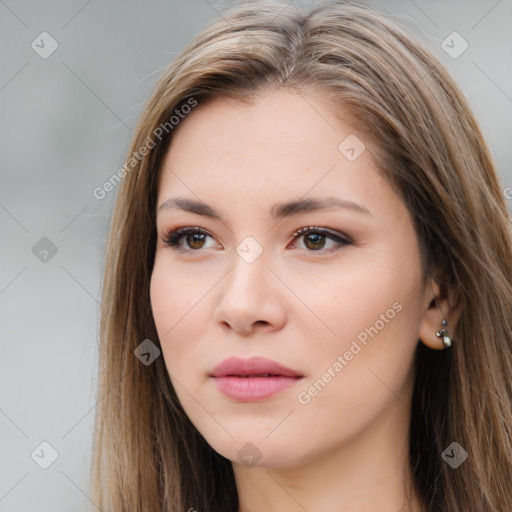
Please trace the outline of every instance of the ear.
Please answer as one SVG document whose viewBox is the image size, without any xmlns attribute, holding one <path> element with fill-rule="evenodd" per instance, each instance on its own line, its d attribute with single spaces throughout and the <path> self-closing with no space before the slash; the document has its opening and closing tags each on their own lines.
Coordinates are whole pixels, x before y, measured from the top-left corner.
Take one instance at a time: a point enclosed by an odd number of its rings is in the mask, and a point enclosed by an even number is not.
<svg viewBox="0 0 512 512">
<path fill-rule="evenodd" d="M 437 350 L 445 349 L 442 339 L 436 336 L 436 332 L 443 328 L 442 320 L 446 318 L 447 326 L 443 327 L 448 330 L 449 336 L 453 339 L 455 329 L 462 313 L 461 307 L 454 307 L 454 295 L 453 290 L 447 291 L 446 287 L 441 285 L 431 278 L 427 284 L 423 314 L 419 328 L 418 337 L 427 347 Z"/>
</svg>

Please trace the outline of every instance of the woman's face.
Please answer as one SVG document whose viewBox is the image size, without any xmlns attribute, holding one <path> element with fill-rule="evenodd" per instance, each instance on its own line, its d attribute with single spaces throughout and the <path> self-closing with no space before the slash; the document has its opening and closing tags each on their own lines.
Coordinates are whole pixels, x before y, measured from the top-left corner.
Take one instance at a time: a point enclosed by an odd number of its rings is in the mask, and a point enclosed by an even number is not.
<svg viewBox="0 0 512 512">
<path fill-rule="evenodd" d="M 421 261 L 417 238 L 407 208 L 384 180 L 377 174 L 369 141 L 338 120 L 314 93 L 305 97 L 286 91 L 266 93 L 252 106 L 222 99 L 200 105 L 178 125 L 163 165 L 158 194 L 156 259 L 151 281 L 151 303 L 165 363 L 178 398 L 193 424 L 216 451 L 235 462 L 271 467 L 302 465 L 350 444 L 359 435 L 380 432 L 403 440 L 408 431 L 410 397 L 414 379 L 412 363 L 422 317 L 433 295 L 421 286 Z M 171 246 L 162 240 L 178 228 L 197 228 L 197 234 L 180 232 Z M 261 360 L 245 361 L 253 357 L 269 359 L 291 371 Z M 231 364 L 222 362 L 232 357 L 241 358 Z M 295 233 L 302 228 L 315 228 L 308 232 Z"/>
</svg>

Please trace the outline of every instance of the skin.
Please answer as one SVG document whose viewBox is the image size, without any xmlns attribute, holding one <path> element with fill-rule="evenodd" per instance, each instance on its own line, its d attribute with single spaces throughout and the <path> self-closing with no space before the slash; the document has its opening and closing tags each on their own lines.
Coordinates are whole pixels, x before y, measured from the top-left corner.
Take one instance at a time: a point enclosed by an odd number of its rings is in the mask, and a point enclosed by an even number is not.
<svg viewBox="0 0 512 512">
<path fill-rule="evenodd" d="M 352 162 L 337 147 L 354 130 L 336 118 L 318 94 L 301 95 L 283 89 L 262 94 L 254 106 L 223 99 L 200 104 L 176 129 L 162 168 L 158 190 L 157 209 L 169 198 L 199 199 L 222 213 L 223 221 L 177 209 L 161 209 L 157 215 L 158 239 L 151 282 L 151 303 L 165 363 L 180 402 L 193 424 L 215 450 L 233 462 L 241 512 L 272 511 L 425 511 L 414 491 L 410 502 L 403 487 L 411 480 L 407 464 L 411 399 L 414 380 L 413 355 L 419 339 L 433 349 L 443 349 L 442 341 L 434 335 L 445 317 L 451 326 L 455 320 L 446 300 L 439 295 L 436 308 L 430 303 L 440 290 L 433 280 L 423 287 L 419 245 L 409 213 L 401 200 L 377 173 L 369 141 L 359 134 L 367 148 Z M 260 402 L 238 402 L 223 395 L 209 376 L 215 365 L 229 356 L 250 357 L 265 356 L 300 372 L 304 377 L 291 388 Z M 334 196 L 362 204 L 371 214 L 335 207 L 293 215 L 276 222 L 269 213 L 275 203 L 303 198 Z M 348 350 L 361 332 L 373 325 L 397 302 L 402 308 L 364 346 L 339 372 L 332 371 L 333 363 Z M 167 231 L 186 226 L 203 228 L 210 234 L 205 238 L 181 237 L 181 254 L 162 241 Z M 303 235 L 294 240 L 292 234 L 304 226 L 318 226 L 351 238 L 353 245 L 342 245 L 326 236 Z M 264 250 L 251 264 L 237 254 L 236 247 L 250 235 Z M 331 379 L 306 405 L 298 400 L 298 394 L 307 390 L 331 368 Z M 243 448 L 254 455 L 255 464 L 245 464 L 237 453 Z"/>
</svg>

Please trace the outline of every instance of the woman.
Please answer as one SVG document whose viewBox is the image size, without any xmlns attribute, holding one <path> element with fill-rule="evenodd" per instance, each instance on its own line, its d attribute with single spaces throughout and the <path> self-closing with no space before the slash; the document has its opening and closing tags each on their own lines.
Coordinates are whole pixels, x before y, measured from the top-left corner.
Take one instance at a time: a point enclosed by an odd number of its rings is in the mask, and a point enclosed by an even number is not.
<svg viewBox="0 0 512 512">
<path fill-rule="evenodd" d="M 235 5 L 197 36 L 160 79 L 140 119 L 122 177 L 108 244 L 101 329 L 100 376 L 93 471 L 94 502 L 101 510 L 146 511 L 296 511 L 510 511 L 512 507 L 512 249 L 508 213 L 490 155 L 464 96 L 436 59 L 416 40 L 383 16 L 364 7 L 334 2 L 304 10 L 271 1 Z"/>
</svg>

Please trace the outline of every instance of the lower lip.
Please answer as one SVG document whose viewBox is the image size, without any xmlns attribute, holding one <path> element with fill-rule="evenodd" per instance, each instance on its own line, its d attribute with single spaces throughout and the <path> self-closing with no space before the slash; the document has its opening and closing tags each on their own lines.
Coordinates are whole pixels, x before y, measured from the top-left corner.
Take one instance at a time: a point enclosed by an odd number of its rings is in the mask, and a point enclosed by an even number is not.
<svg viewBox="0 0 512 512">
<path fill-rule="evenodd" d="M 266 399 L 280 392 L 293 386 L 301 378 L 285 377 L 238 377 L 228 376 L 226 377 L 215 377 L 214 379 L 220 391 L 230 398 L 241 401 L 256 401 Z"/>
</svg>

